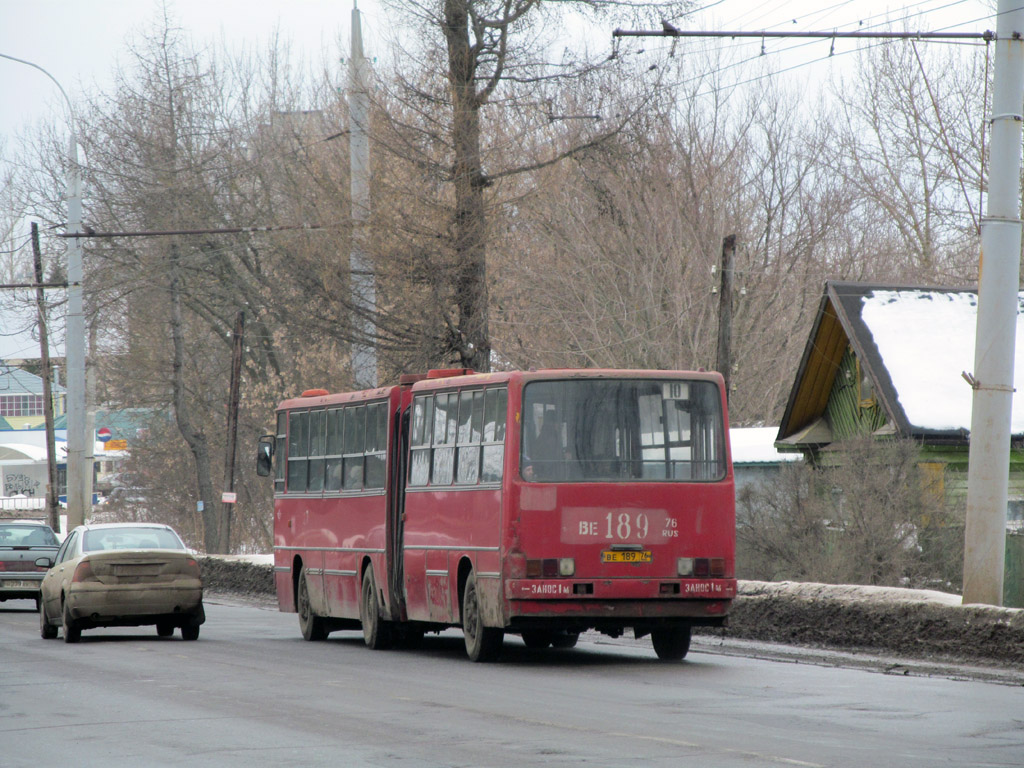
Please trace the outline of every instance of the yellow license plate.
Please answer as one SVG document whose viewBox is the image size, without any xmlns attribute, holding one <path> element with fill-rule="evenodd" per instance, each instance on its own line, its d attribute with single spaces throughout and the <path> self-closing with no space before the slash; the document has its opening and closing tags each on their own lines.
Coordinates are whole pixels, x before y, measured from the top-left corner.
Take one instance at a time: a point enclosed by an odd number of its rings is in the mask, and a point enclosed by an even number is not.
<svg viewBox="0 0 1024 768">
<path fill-rule="evenodd" d="M 617 551 L 601 551 L 601 563 L 648 563 L 652 562 L 652 552 L 648 551 L 623 550 Z"/>
</svg>

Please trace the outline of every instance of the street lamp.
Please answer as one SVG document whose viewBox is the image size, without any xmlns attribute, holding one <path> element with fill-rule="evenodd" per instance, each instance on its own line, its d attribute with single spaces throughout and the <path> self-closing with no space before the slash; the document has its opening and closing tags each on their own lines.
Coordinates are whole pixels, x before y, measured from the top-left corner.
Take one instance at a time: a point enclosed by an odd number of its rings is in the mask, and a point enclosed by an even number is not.
<svg viewBox="0 0 1024 768">
<path fill-rule="evenodd" d="M 82 195 L 77 143 L 76 117 L 72 103 L 58 80 L 44 68 L 32 62 L 0 53 L 0 57 L 29 66 L 41 72 L 55 84 L 64 98 L 69 114 L 69 164 L 67 174 L 67 199 L 68 209 L 67 232 L 69 236 L 67 277 L 68 285 L 68 308 L 66 318 L 65 351 L 67 364 L 67 511 L 68 531 L 84 522 L 86 511 L 91 508 L 91 500 L 87 496 L 86 468 L 85 335 L 85 326 L 83 306 L 83 267 L 81 238 L 75 235 L 82 235 Z"/>
</svg>

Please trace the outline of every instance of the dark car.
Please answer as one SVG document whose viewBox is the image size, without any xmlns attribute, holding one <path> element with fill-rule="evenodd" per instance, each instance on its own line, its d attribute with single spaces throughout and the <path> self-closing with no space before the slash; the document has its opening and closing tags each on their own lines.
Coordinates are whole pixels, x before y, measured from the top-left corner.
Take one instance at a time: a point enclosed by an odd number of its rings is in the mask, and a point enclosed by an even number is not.
<svg viewBox="0 0 1024 768">
<path fill-rule="evenodd" d="M 41 583 L 47 569 L 37 566 L 36 560 L 42 557 L 53 558 L 59 546 L 59 542 L 50 526 L 40 521 L 11 519 L 0 519 L 0 602 L 10 599 L 35 599 L 38 610 Z"/>
</svg>

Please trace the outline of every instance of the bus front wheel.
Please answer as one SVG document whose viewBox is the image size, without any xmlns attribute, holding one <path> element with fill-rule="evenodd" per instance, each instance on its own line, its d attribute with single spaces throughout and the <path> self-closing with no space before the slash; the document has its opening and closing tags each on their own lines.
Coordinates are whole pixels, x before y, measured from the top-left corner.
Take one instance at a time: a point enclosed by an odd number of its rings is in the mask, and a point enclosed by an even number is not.
<svg viewBox="0 0 1024 768">
<path fill-rule="evenodd" d="M 654 629 L 651 633 L 653 647 L 659 659 L 666 661 L 680 661 L 687 655 L 691 641 L 691 629 L 689 625 L 683 626 L 677 625 Z"/>
<path fill-rule="evenodd" d="M 327 633 L 324 619 L 316 614 L 310 601 L 306 569 L 303 567 L 299 574 L 296 603 L 301 633 L 304 639 L 308 641 L 317 641 L 326 639 Z"/>
<path fill-rule="evenodd" d="M 499 656 L 502 646 L 504 633 L 502 629 L 484 626 L 477 590 L 475 574 L 470 573 L 464 589 L 462 612 L 463 629 L 467 654 L 472 661 L 477 662 L 493 661 Z"/>
</svg>

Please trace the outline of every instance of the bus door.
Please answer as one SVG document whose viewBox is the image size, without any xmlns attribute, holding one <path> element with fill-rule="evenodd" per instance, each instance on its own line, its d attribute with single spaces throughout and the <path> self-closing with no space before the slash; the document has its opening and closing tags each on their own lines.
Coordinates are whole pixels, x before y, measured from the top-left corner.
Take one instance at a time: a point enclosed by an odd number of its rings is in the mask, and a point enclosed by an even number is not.
<svg viewBox="0 0 1024 768">
<path fill-rule="evenodd" d="M 386 559 L 388 566 L 388 583 L 392 620 L 407 620 L 404 584 L 404 563 L 403 550 L 407 464 L 409 436 L 409 409 L 403 409 L 401 398 L 395 413 L 392 438 L 391 466 L 393 467 L 390 486 L 390 501 L 388 506 L 386 526 L 387 530 Z"/>
</svg>

